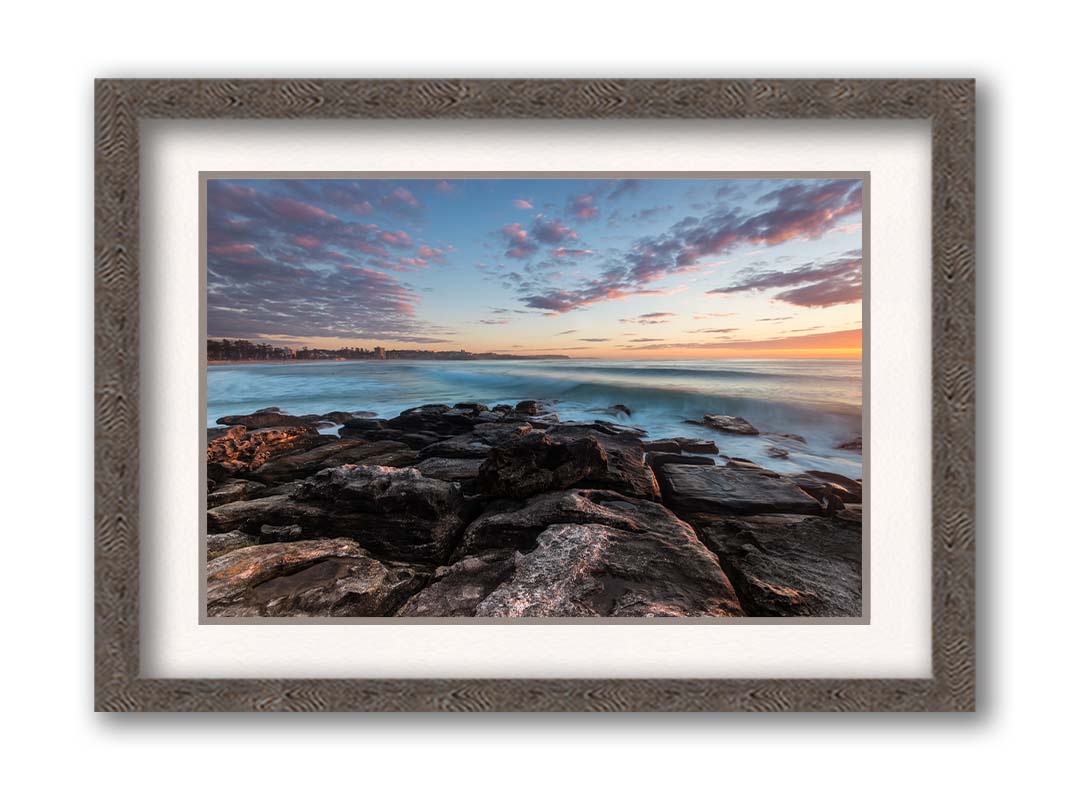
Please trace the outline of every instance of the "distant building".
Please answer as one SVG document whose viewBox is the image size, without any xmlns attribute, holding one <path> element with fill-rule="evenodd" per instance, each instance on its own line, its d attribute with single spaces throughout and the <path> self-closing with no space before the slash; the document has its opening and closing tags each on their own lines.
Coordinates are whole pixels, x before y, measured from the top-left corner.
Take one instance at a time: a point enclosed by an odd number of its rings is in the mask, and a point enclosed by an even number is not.
<svg viewBox="0 0 1067 800">
<path fill-rule="evenodd" d="M 374 347 L 374 353 L 375 357 L 379 360 L 386 360 L 386 353 L 384 348 L 380 346 Z"/>
</svg>

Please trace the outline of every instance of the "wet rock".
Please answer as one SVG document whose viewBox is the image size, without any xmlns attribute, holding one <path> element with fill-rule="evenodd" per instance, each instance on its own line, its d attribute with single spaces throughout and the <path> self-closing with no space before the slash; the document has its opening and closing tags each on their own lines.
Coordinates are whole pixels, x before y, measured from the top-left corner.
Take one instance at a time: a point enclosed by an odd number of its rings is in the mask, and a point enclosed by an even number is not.
<svg viewBox="0 0 1067 800">
<path fill-rule="evenodd" d="M 779 473 L 766 468 L 761 465 L 744 458 L 727 456 L 726 466 L 733 469 L 742 469 L 751 471 L 772 478 L 776 478 L 780 477 Z"/>
<path fill-rule="evenodd" d="M 498 404 L 490 410 L 497 413 L 508 414 L 514 410 L 511 405 L 503 404 Z"/>
<path fill-rule="evenodd" d="M 624 416 L 628 417 L 632 416 L 632 410 L 624 404 L 616 404 L 605 408 L 598 408 L 590 409 L 590 413 L 601 413 L 619 417 Z"/>
<path fill-rule="evenodd" d="M 807 440 L 803 436 L 789 433 L 772 433 L 765 435 L 769 438 L 779 440 L 783 440 L 787 442 L 796 442 L 802 444 L 807 444 Z"/>
<path fill-rule="evenodd" d="M 405 603 L 395 614 L 399 617 L 473 617 L 478 605 L 485 597 L 513 574 L 515 569 L 515 552 L 509 548 L 482 552 L 462 559 L 451 565 L 437 568 L 429 585 Z"/>
<path fill-rule="evenodd" d="M 253 498 L 261 495 L 267 488 L 264 483 L 249 480 L 233 479 L 217 485 L 214 490 L 207 495 L 207 507 L 211 508 L 229 503 Z"/>
<path fill-rule="evenodd" d="M 689 518 L 702 541 L 717 554 L 746 612 L 753 616 L 855 617 L 862 615 L 862 533 L 859 524 L 810 516 L 736 516 L 694 515 Z"/>
<path fill-rule="evenodd" d="M 857 436 L 857 437 L 836 445 L 836 449 L 847 450 L 849 451 L 862 452 L 862 436 Z"/>
<path fill-rule="evenodd" d="M 646 454 L 646 463 L 653 471 L 658 483 L 661 487 L 664 479 L 659 471 L 665 464 L 690 464 L 712 466 L 716 464 L 715 459 L 709 456 L 683 453 L 666 453 L 655 452 Z"/>
<path fill-rule="evenodd" d="M 212 560 L 235 550 L 254 545 L 258 543 L 256 539 L 237 531 L 207 535 L 207 560 Z"/>
<path fill-rule="evenodd" d="M 810 470 L 805 474 L 829 486 L 833 493 L 845 503 L 856 504 L 862 503 L 862 484 L 858 481 L 836 473 L 816 470 Z"/>
<path fill-rule="evenodd" d="M 574 489 L 537 495 L 524 502 L 497 501 L 467 527 L 456 550 L 457 557 L 496 548 L 527 550 L 534 548 L 538 536 L 551 525 L 564 523 L 585 524 L 600 524 L 642 536 L 648 531 L 667 533 L 688 529 L 687 525 L 666 508 L 658 503 L 631 498 L 612 491 L 595 489 Z"/>
<path fill-rule="evenodd" d="M 382 420 L 362 417 L 354 417 L 344 423 L 340 429 L 339 434 L 342 438 L 349 437 L 361 438 L 367 431 L 381 431 L 384 427 Z"/>
<path fill-rule="evenodd" d="M 457 484 L 426 477 L 417 469 L 359 465 L 335 467 L 321 471 L 307 481 L 293 495 L 294 501 L 314 507 L 330 519 L 330 529 L 356 539 L 373 553 L 410 560 L 443 561 L 450 552 L 462 527 L 463 497 Z"/>
<path fill-rule="evenodd" d="M 539 415 L 542 411 L 539 403 L 534 400 L 524 400 L 526 401 L 521 401 L 515 405 L 514 409 L 515 413 L 533 416 Z"/>
<path fill-rule="evenodd" d="M 690 453 L 709 454 L 719 454 L 719 449 L 714 441 L 697 439 L 685 437 L 674 437 L 673 439 L 680 447 L 682 451 Z"/>
<path fill-rule="evenodd" d="M 233 426 L 238 425 L 243 426 L 251 430 L 255 429 L 305 425 L 307 421 L 300 417 L 281 413 L 277 408 L 265 409 L 246 415 L 233 415 L 221 417 L 216 420 L 216 424 L 221 425 Z"/>
<path fill-rule="evenodd" d="M 236 550 L 209 562 L 207 569 L 207 592 L 208 614 L 212 616 L 233 616 L 290 617 L 313 616 L 373 617 L 389 615 L 426 582 L 429 571 L 418 566 L 385 562 L 375 559 L 351 539 L 321 539 L 300 542 L 257 545 Z"/>
<path fill-rule="evenodd" d="M 594 436 L 557 438 L 542 432 L 532 432 L 522 437 L 491 449 L 479 472 L 478 487 L 483 494 L 499 497 L 522 498 L 549 491 L 567 488 L 594 474 L 606 474 L 609 458 Z"/>
<path fill-rule="evenodd" d="M 657 452 L 666 453 L 681 453 L 681 447 L 679 443 L 671 438 L 666 440 L 656 440 L 641 443 L 645 453 Z"/>
<path fill-rule="evenodd" d="M 445 437 L 470 431 L 475 425 L 474 413 L 471 409 L 455 408 L 441 404 L 430 404 L 403 411 L 399 416 L 388 420 L 385 427 L 411 433 L 435 433 Z"/>
<path fill-rule="evenodd" d="M 222 426 L 218 427 L 207 427 L 207 442 L 227 434 L 230 430 L 230 428 L 226 426 Z"/>
<path fill-rule="evenodd" d="M 687 525 L 671 533 L 649 532 L 641 536 L 602 525 L 553 525 L 538 537 L 537 548 L 528 554 L 517 553 L 515 573 L 477 605 L 476 617 L 645 617 L 738 616 L 742 614 L 736 595 L 713 553 L 701 544 Z"/>
<path fill-rule="evenodd" d="M 465 458 L 475 458 L 484 459 L 493 447 L 502 445 L 519 438 L 531 432 L 533 427 L 527 422 L 514 422 L 508 423 L 478 424 L 469 433 L 447 438 L 426 447 L 421 451 L 420 457 Z"/>
<path fill-rule="evenodd" d="M 288 453 L 307 450 L 336 440 L 332 437 L 321 436 L 313 426 L 303 424 L 296 426 L 250 430 L 242 426 L 234 426 L 226 434 L 209 441 L 207 448 L 207 475 L 217 481 L 230 477 L 241 475 L 258 468 L 268 461 Z"/>
<path fill-rule="evenodd" d="M 609 433 L 616 434 L 623 433 L 639 437 L 647 436 L 647 430 L 634 426 L 625 426 L 610 421 L 597 419 L 593 424 L 607 428 Z"/>
<path fill-rule="evenodd" d="M 769 457 L 779 459 L 785 459 L 789 458 L 789 451 L 775 446 L 767 446 L 766 451 Z"/>
<path fill-rule="evenodd" d="M 741 514 L 791 513 L 817 514 L 821 508 L 816 501 L 791 481 L 783 477 L 754 470 L 725 467 L 681 464 L 666 464 L 658 469 L 665 504 L 682 515 L 705 512 L 723 512 Z"/>
<path fill-rule="evenodd" d="M 741 435 L 758 435 L 759 431 L 750 423 L 742 417 L 726 415 L 717 415 L 705 414 L 703 418 L 703 424 L 709 427 L 724 431 L 730 433 Z"/>
<path fill-rule="evenodd" d="M 488 406 L 480 403 L 472 402 L 462 402 L 454 404 L 454 408 L 473 411 L 474 413 L 488 412 L 489 410 Z"/>
</svg>

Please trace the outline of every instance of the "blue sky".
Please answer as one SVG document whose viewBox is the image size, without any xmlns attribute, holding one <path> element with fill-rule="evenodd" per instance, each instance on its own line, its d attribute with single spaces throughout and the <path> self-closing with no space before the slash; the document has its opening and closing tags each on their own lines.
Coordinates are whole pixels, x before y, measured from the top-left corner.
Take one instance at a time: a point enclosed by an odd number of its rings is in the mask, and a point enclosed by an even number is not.
<svg viewBox="0 0 1067 800">
<path fill-rule="evenodd" d="M 862 289 L 862 181 L 837 179 L 448 179 L 409 180 L 349 179 L 210 180 L 208 186 L 208 335 L 296 346 L 384 346 L 630 358 L 748 355 L 858 355 Z"/>
</svg>

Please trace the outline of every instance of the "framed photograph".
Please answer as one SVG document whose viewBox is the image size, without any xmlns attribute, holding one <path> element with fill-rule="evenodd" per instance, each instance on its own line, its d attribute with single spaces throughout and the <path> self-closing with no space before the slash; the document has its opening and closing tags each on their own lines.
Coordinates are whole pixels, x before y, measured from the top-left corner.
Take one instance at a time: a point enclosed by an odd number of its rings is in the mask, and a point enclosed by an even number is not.
<svg viewBox="0 0 1067 800">
<path fill-rule="evenodd" d="M 96 88 L 97 425 L 96 692 L 98 710 L 612 710 L 973 710 L 975 706 L 974 469 L 974 86 L 972 81 L 99 81 Z"/>
</svg>

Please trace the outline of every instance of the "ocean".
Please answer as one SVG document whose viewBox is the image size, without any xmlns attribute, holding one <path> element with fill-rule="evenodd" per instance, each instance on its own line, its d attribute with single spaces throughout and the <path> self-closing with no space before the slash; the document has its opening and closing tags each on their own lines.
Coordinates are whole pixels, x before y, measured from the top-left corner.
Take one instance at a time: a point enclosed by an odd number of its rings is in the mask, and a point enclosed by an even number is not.
<svg viewBox="0 0 1067 800">
<path fill-rule="evenodd" d="M 630 360 L 545 360 L 519 361 L 391 361 L 311 362 L 209 365 L 207 377 L 207 415 L 209 426 L 219 417 L 275 405 L 292 414 L 363 410 L 388 418 L 409 407 L 430 403 L 480 402 L 490 406 L 530 399 L 554 401 L 553 409 L 562 420 L 606 419 L 646 429 L 650 438 L 681 436 L 715 439 L 723 455 L 746 458 L 785 474 L 819 469 L 862 478 L 862 455 L 834 447 L 862 433 L 862 363 L 854 360 Z M 743 416 L 762 432 L 759 437 L 739 436 L 686 424 L 685 419 L 701 419 L 705 413 Z M 628 418 L 611 418 L 602 409 L 615 404 L 627 405 L 634 413 Z M 769 457 L 767 447 L 772 445 L 789 450 L 789 459 Z M 806 444 L 773 438 L 773 434 L 796 434 L 806 438 Z"/>
</svg>

